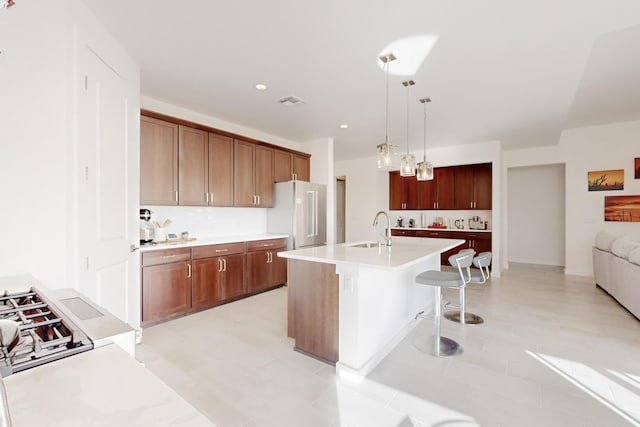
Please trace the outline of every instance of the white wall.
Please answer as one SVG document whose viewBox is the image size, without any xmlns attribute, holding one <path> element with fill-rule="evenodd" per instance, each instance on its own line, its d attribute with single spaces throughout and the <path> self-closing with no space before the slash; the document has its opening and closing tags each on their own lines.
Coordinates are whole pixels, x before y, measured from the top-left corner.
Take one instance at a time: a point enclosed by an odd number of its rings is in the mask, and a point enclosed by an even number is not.
<svg viewBox="0 0 640 427">
<path fill-rule="evenodd" d="M 635 157 L 640 157 L 639 143 L 640 137 L 640 121 L 627 122 L 565 130 L 562 134 L 558 146 L 509 151 L 503 153 L 503 164 L 504 170 L 514 167 L 565 163 L 565 232 L 565 273 L 570 275 L 593 276 L 591 252 L 595 235 L 599 230 L 606 230 L 618 233 L 638 233 L 640 227 L 639 223 L 617 223 L 604 221 L 604 195 L 640 195 L 640 180 L 634 180 L 633 163 Z M 623 191 L 587 192 L 587 171 L 606 169 L 625 169 L 625 187 Z M 502 185 L 503 192 L 506 196 L 508 185 L 505 173 Z M 503 240 L 503 247 L 509 252 L 506 228 Z M 506 218 L 507 206 L 506 197 L 502 208 Z"/>
<path fill-rule="evenodd" d="M 559 266 L 564 266 L 565 250 L 565 184 L 564 165 L 550 165 L 513 168 L 508 169 L 508 231 L 508 262 L 514 262 Z"/>
<path fill-rule="evenodd" d="M 76 161 L 78 126 L 83 125 L 76 122 L 75 93 L 80 82 L 77 71 L 76 38 L 80 33 L 97 44 L 108 47 L 108 55 L 125 57 L 120 48 L 82 3 L 76 0 L 53 2 L 45 0 L 21 1 L 9 9 L 0 11 L 0 95 L 0 179 L 3 183 L 0 214 L 3 231 L 3 243 L 0 249 L 0 276 L 29 273 L 51 288 L 75 287 L 77 235 L 77 203 L 76 178 L 79 173 Z"/>
<path fill-rule="evenodd" d="M 634 121 L 600 126 L 575 129 L 564 131 L 559 142 L 567 162 L 566 175 L 566 215 L 567 219 L 566 230 L 567 251 L 565 273 L 571 275 L 593 276 L 591 248 L 593 244 L 595 235 L 599 230 L 606 230 L 618 233 L 639 233 L 640 223 L 620 223 L 604 221 L 604 196 L 631 195 L 640 195 L 640 180 L 634 180 L 634 157 L 640 157 L 640 121 Z M 624 191 L 609 191 L 587 192 L 587 171 L 607 169 L 625 169 Z"/>
<path fill-rule="evenodd" d="M 381 210 L 388 211 L 388 173 L 378 171 L 375 157 L 369 157 L 352 160 L 336 162 L 334 172 L 336 177 L 344 176 L 346 180 L 346 242 L 373 239 L 377 238 L 372 226 L 372 222 L 376 212 Z M 433 149 L 427 152 L 427 159 L 437 167 L 479 163 L 493 163 L 492 210 L 490 217 L 492 225 L 492 249 L 494 256 L 494 266 L 502 265 L 501 257 L 502 227 L 501 193 L 502 171 L 502 157 L 501 144 L 495 140 L 490 142 Z M 439 216 L 452 216 L 454 211 L 423 211 L 430 217 Z M 455 214 L 465 219 L 469 217 L 468 211 L 459 212 Z M 413 211 L 406 216 L 418 216 L 420 211 Z M 392 214 L 392 222 L 395 222 L 396 210 Z M 497 268 L 493 273 L 498 277 L 500 273 Z M 375 153 L 375 147 L 372 147 L 371 153 Z M 422 153 L 413 153 L 418 155 L 422 158 Z"/>
</svg>

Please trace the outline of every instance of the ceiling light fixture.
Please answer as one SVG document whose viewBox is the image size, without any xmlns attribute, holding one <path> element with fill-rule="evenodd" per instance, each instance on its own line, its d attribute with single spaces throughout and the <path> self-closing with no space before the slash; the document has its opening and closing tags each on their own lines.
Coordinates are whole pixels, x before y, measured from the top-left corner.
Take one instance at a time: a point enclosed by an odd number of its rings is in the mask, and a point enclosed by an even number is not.
<svg viewBox="0 0 640 427">
<path fill-rule="evenodd" d="M 433 166 L 431 162 L 427 162 L 426 157 L 426 105 L 432 101 L 428 96 L 419 100 L 423 104 L 424 110 L 423 143 L 423 161 L 418 163 L 416 166 L 416 176 L 418 181 L 427 181 L 433 179 Z"/>
<path fill-rule="evenodd" d="M 342 129 L 347 129 L 348 127 L 348 125 L 346 124 L 341 124 L 340 127 Z"/>
<path fill-rule="evenodd" d="M 386 76 L 386 99 L 385 122 L 385 143 L 377 145 L 377 161 L 378 169 L 391 169 L 394 163 L 394 159 L 397 155 L 396 150 L 397 146 L 390 143 L 389 140 L 388 126 L 389 116 L 389 63 L 396 59 L 397 58 L 391 53 L 380 56 L 379 58 L 384 64 Z"/>
<path fill-rule="evenodd" d="M 407 88 L 406 105 L 406 153 L 401 156 L 400 165 L 400 175 L 404 177 L 413 176 L 416 174 L 415 168 L 415 156 L 409 153 L 409 94 L 411 85 L 412 87 L 416 83 L 412 80 L 407 80 L 402 82 L 402 85 Z"/>
<path fill-rule="evenodd" d="M 255 85 L 255 89 L 257 89 L 259 91 L 263 91 L 267 90 L 267 86 L 264 84 L 263 84 L 260 83 Z"/>
</svg>

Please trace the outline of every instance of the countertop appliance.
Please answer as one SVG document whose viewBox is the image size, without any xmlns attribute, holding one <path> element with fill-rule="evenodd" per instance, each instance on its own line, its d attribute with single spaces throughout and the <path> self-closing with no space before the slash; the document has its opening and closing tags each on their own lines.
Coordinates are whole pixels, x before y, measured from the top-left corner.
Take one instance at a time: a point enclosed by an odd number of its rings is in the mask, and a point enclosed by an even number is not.
<svg viewBox="0 0 640 427">
<path fill-rule="evenodd" d="M 326 185 L 311 183 L 304 181 L 288 181 L 275 184 L 275 200 L 274 207 L 267 210 L 267 233 L 285 234 L 289 236 L 287 240 L 287 249 L 297 249 L 303 247 L 322 245 L 326 243 Z"/>
</svg>

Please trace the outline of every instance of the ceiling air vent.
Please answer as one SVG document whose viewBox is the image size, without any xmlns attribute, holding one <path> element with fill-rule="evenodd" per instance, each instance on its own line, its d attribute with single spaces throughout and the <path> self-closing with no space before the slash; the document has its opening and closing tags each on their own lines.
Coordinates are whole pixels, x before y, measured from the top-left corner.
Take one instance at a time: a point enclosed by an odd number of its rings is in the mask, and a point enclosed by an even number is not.
<svg viewBox="0 0 640 427">
<path fill-rule="evenodd" d="M 302 100 L 301 99 L 294 96 L 289 96 L 276 101 L 279 103 L 285 106 L 289 107 L 303 104 L 306 102 Z"/>
</svg>

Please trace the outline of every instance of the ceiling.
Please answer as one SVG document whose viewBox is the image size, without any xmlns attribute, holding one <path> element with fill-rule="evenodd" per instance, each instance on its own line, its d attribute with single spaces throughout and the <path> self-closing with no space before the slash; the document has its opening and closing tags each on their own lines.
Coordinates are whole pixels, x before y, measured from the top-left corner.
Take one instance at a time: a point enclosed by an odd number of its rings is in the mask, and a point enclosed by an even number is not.
<svg viewBox="0 0 640 427">
<path fill-rule="evenodd" d="M 406 142 L 407 103 L 409 107 L 409 150 L 421 155 L 423 143 L 423 107 L 417 99 L 428 96 L 434 101 L 427 106 L 427 148 L 501 140 L 505 150 L 557 144 L 561 129 L 620 121 L 640 119 L 640 2 L 636 0 L 544 0 L 517 2 L 510 0 L 412 0 L 234 1 L 196 0 L 83 0 L 141 67 L 141 94 L 293 141 L 303 143 L 329 137 L 334 138 L 336 161 L 375 155 L 375 146 L 385 140 L 385 75 L 377 59 L 389 43 L 414 35 L 437 35 L 438 42 L 412 78 L 416 84 L 407 91 L 400 82 L 408 76 L 389 76 L 389 137 L 404 150 Z M 288 108 L 276 102 L 290 95 L 306 101 Z M 262 82 L 269 88 L 261 93 L 253 87 Z"/>
</svg>

